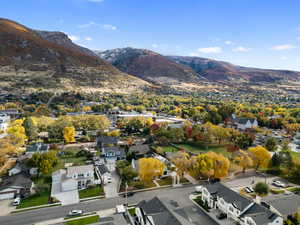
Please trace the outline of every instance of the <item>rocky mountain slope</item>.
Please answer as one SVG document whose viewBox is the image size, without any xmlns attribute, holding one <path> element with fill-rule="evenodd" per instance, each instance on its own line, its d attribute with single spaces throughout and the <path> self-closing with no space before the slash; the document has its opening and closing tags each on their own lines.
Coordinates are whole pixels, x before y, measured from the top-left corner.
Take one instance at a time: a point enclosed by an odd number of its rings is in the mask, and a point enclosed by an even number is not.
<svg viewBox="0 0 300 225">
<path fill-rule="evenodd" d="M 227 62 L 219 61 L 205 58 L 195 57 L 169 56 L 167 58 L 177 63 L 190 67 L 200 75 L 206 78 L 211 81 L 220 81 L 228 83 L 238 83 L 242 82 L 249 83 L 259 83 L 263 82 L 268 83 L 272 83 L 293 81 L 300 81 L 300 72 L 281 70 L 260 69 L 254 68 L 243 67 L 234 65 Z"/>
<path fill-rule="evenodd" d="M 152 51 L 144 49 L 126 48 L 117 49 L 109 50 L 102 52 L 96 52 L 101 58 L 109 62 L 120 70 L 129 74 L 131 74 L 150 82 L 158 84 L 170 85 L 174 84 L 183 83 L 200 83 L 205 79 L 197 74 L 193 69 L 189 67 L 175 62 L 171 60 L 166 57 Z"/>
<path fill-rule="evenodd" d="M 48 31 L 32 30 L 44 39 L 51 42 L 69 49 L 76 51 L 92 56 L 98 56 L 92 50 L 83 47 L 73 43 L 68 36 L 68 35 L 62 32 L 52 32 Z"/>
<path fill-rule="evenodd" d="M 101 59 L 70 43 L 65 37 L 61 40 L 55 40 L 50 33 L 44 32 L 37 32 L 13 21 L 0 18 L 0 89 L 9 89 L 13 91 L 18 91 L 42 89 L 54 90 L 55 91 L 61 90 L 94 91 L 96 90 L 103 91 L 119 90 L 128 91 L 139 89 L 149 85 L 147 82 L 137 78 L 121 72 L 110 64 Z"/>
</svg>

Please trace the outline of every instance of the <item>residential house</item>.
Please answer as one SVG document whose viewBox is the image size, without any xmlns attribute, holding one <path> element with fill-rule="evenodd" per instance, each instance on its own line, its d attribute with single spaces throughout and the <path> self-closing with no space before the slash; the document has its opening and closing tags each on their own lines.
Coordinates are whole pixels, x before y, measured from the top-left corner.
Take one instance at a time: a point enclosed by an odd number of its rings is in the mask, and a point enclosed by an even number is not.
<svg viewBox="0 0 300 225">
<path fill-rule="evenodd" d="M 5 132 L 7 130 L 10 120 L 10 116 L 9 116 L 6 114 L 0 114 L 0 131 L 1 131 Z"/>
<path fill-rule="evenodd" d="M 129 153 L 134 153 L 135 157 L 135 159 L 137 159 L 151 156 L 152 154 L 152 152 L 149 146 L 150 145 L 144 144 L 140 144 L 138 145 L 134 145 L 129 148 Z"/>
<path fill-rule="evenodd" d="M 266 197 L 262 199 L 262 204 L 263 204 L 269 208 L 271 210 L 276 212 L 283 217 L 286 218 L 290 215 L 295 215 L 297 212 L 300 206 L 300 196 L 296 194 L 291 193 L 289 194 L 285 194 L 271 195 Z"/>
<path fill-rule="evenodd" d="M 96 143 L 97 141 L 97 145 L 101 150 L 103 147 L 114 146 L 118 144 L 118 138 L 109 136 L 99 136 L 98 138 L 97 136 Z"/>
<path fill-rule="evenodd" d="M 42 153 L 47 152 L 48 152 L 48 151 L 50 147 L 48 144 L 43 144 L 45 143 L 37 142 L 39 143 L 35 143 L 31 145 L 27 146 L 26 150 L 26 154 Z"/>
<path fill-rule="evenodd" d="M 258 122 L 256 118 L 245 118 L 243 117 L 239 118 L 234 115 L 236 114 L 233 114 L 232 117 L 232 123 L 235 128 L 242 130 L 244 130 L 257 127 L 258 126 Z"/>
<path fill-rule="evenodd" d="M 34 184 L 31 179 L 27 175 L 23 173 L 18 174 L 3 178 L 3 179 L 0 184 L 0 200 L 7 199 L 12 199 L 17 195 L 19 195 L 23 197 L 31 194 L 34 186 Z"/>
<path fill-rule="evenodd" d="M 8 171 L 8 175 L 11 176 L 21 173 L 23 169 L 22 168 L 21 164 L 17 163 L 15 166 Z"/>
<path fill-rule="evenodd" d="M 55 198 L 60 201 L 61 201 L 63 205 L 74 204 L 79 202 L 78 190 L 86 188 L 90 184 L 94 184 L 94 165 L 85 165 L 83 166 L 77 166 L 69 167 L 66 169 L 61 169 L 52 173 L 52 182 L 51 197 Z"/>
<path fill-rule="evenodd" d="M 207 215 L 202 212 L 200 208 L 196 206 L 191 203 L 184 204 L 180 201 L 177 202 L 176 199 L 162 198 L 154 197 L 153 199 L 146 201 L 144 200 L 139 203 L 135 209 L 136 216 L 137 222 L 136 224 L 145 225 L 200 225 L 216 225 L 218 224 Z"/>
<path fill-rule="evenodd" d="M 253 201 L 243 196 L 227 187 L 223 184 L 219 182 L 216 183 L 205 185 L 202 189 L 202 200 L 207 203 L 210 208 L 217 209 L 226 214 L 228 218 L 230 218 L 239 223 L 243 225 L 283 225 L 283 218 L 279 215 L 265 207 L 256 203 Z"/>
<path fill-rule="evenodd" d="M 117 146 L 113 146 L 111 147 L 103 147 L 102 150 L 102 154 L 101 152 L 102 157 L 103 157 L 107 160 L 114 160 L 112 161 L 124 159 L 126 158 L 126 155 L 124 149 L 121 148 Z"/>
<path fill-rule="evenodd" d="M 0 114 L 4 114 L 10 117 L 11 118 L 15 119 L 19 117 L 21 113 L 16 109 L 9 109 L 5 110 L 0 110 Z"/>
<path fill-rule="evenodd" d="M 109 183 L 111 180 L 111 174 L 106 165 L 104 164 L 102 164 L 96 167 L 96 171 L 100 174 L 101 183 L 104 184 Z"/>
</svg>

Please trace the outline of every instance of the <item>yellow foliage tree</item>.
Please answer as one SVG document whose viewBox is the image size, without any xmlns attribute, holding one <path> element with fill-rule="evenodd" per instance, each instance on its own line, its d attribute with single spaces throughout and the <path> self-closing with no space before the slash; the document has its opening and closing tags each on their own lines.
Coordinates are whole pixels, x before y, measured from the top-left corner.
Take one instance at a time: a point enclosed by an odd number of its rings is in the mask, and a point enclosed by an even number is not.
<svg viewBox="0 0 300 225">
<path fill-rule="evenodd" d="M 165 168 L 165 164 L 159 160 L 154 158 L 142 158 L 140 159 L 139 160 L 139 176 L 140 180 L 146 183 L 149 183 L 156 177 L 163 175 L 164 170 Z"/>
<path fill-rule="evenodd" d="M 17 149 L 15 145 L 14 146 L 8 138 L 2 138 L 4 139 L 0 139 L 0 166 L 4 165 L 8 159 L 8 157 L 12 155 L 17 153 Z"/>
<path fill-rule="evenodd" d="M 197 156 L 192 158 L 192 161 L 193 169 L 198 171 L 199 174 L 205 177 L 212 177 L 219 178 L 226 177 L 228 174 L 230 166 L 230 161 L 226 157 L 221 154 L 218 154 L 214 152 L 206 152 L 208 153 L 200 154 Z"/>
<path fill-rule="evenodd" d="M 27 139 L 27 137 L 25 133 L 25 129 L 23 126 L 24 119 L 18 119 L 12 122 L 7 130 L 9 137 L 14 145 L 19 146 L 23 146 L 25 143 Z"/>
<path fill-rule="evenodd" d="M 271 158 L 271 156 L 267 149 L 261 146 L 257 146 L 255 147 L 251 147 L 248 149 L 250 157 L 252 158 L 254 166 L 255 166 L 256 170 L 257 170 L 260 168 L 266 168 L 268 165 Z"/>
<path fill-rule="evenodd" d="M 120 135 L 120 130 L 115 130 L 108 132 L 107 135 L 110 136 L 115 137 L 119 137 Z"/>
<path fill-rule="evenodd" d="M 191 166 L 191 162 L 189 154 L 185 152 L 179 152 L 174 158 L 173 156 L 172 162 L 176 167 L 176 171 L 178 175 L 182 178 L 184 174 L 190 170 Z"/>
<path fill-rule="evenodd" d="M 237 154 L 236 158 L 235 156 L 235 161 L 237 162 L 240 167 L 242 167 L 243 173 L 245 173 L 246 169 L 252 166 L 253 166 L 253 161 L 252 159 L 246 151 L 240 150 Z"/>
<path fill-rule="evenodd" d="M 75 128 L 72 126 L 68 127 L 65 127 L 63 131 L 64 135 L 65 142 L 68 143 L 72 143 L 76 141 L 75 138 Z"/>
<path fill-rule="evenodd" d="M 90 106 L 84 106 L 82 110 L 85 112 L 89 112 L 93 110 L 92 109 Z"/>
</svg>

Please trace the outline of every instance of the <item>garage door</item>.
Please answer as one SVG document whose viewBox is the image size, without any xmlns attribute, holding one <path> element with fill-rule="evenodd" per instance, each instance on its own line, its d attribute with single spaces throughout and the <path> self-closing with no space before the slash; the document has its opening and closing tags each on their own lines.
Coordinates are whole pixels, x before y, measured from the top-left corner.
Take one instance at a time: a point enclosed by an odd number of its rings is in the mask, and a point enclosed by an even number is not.
<svg viewBox="0 0 300 225">
<path fill-rule="evenodd" d="M 9 199 L 13 199 L 15 194 L 14 192 L 9 192 L 11 193 L 0 193 L 0 200 Z"/>
</svg>

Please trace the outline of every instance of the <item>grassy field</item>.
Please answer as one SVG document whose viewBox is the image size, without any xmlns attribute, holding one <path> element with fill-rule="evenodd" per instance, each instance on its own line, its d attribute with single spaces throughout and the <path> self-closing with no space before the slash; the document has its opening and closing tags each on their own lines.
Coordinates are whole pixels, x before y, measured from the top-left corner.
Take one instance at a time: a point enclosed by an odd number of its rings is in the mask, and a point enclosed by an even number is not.
<svg viewBox="0 0 300 225">
<path fill-rule="evenodd" d="M 164 152 L 176 152 L 180 149 L 183 149 L 187 151 L 192 152 L 197 154 L 211 151 L 222 154 L 225 156 L 228 156 L 229 154 L 227 151 L 226 145 L 210 144 L 199 143 L 193 142 L 186 142 L 188 143 L 176 144 L 176 145 L 178 148 L 171 146 L 158 146 L 162 148 Z"/>
<path fill-rule="evenodd" d="M 50 195 L 50 191 L 47 191 L 37 194 L 31 196 L 22 200 L 19 206 L 17 206 L 17 210 L 18 209 L 29 207 L 37 206 L 41 205 L 48 204 L 49 197 Z"/>
<path fill-rule="evenodd" d="M 80 199 L 85 198 L 98 197 L 96 196 L 104 195 L 103 187 L 99 185 L 95 186 L 97 187 L 94 187 L 82 190 L 79 191 L 79 195 Z"/>
<path fill-rule="evenodd" d="M 86 225 L 95 223 L 99 222 L 100 217 L 97 215 L 88 217 L 85 218 L 77 219 L 70 221 L 66 222 L 65 225 Z"/>
</svg>

